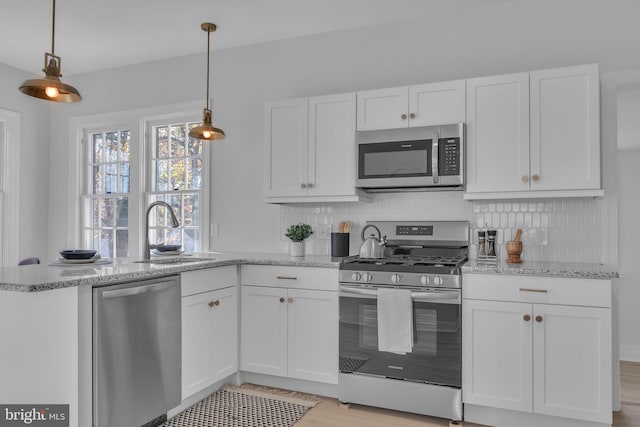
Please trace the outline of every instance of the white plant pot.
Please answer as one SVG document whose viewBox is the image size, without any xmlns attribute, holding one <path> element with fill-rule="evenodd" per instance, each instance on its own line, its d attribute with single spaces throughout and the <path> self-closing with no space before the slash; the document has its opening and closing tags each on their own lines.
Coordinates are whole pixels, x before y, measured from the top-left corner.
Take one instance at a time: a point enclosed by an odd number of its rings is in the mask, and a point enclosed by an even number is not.
<svg viewBox="0 0 640 427">
<path fill-rule="evenodd" d="M 305 255 L 305 241 L 297 242 L 292 241 L 291 243 L 290 241 L 290 255 L 293 257 L 304 257 Z"/>
</svg>

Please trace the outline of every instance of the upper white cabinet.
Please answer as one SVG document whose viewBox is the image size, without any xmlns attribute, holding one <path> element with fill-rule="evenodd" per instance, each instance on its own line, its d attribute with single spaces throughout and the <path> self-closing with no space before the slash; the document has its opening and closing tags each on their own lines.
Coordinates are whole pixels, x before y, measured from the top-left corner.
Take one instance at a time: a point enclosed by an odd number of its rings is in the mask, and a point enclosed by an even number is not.
<svg viewBox="0 0 640 427">
<path fill-rule="evenodd" d="M 612 345 L 611 282 L 607 280 L 576 279 L 518 276 L 468 274 L 463 276 L 463 386 L 465 404 L 608 424 L 612 423 Z M 485 424 L 489 419 L 476 419 L 472 417 L 469 421 Z M 551 421 L 546 418 L 538 425 L 550 425 Z M 476 413 L 467 406 L 465 413 Z"/>
<path fill-rule="evenodd" d="M 355 201 L 359 200 L 355 185 L 355 93 L 341 94 L 298 99 L 269 103 L 265 109 L 265 198 L 268 203 L 328 201 Z"/>
<path fill-rule="evenodd" d="M 468 199 L 490 198 L 602 196 L 600 175 L 599 80 L 598 66 L 594 64 L 533 72 L 471 79 L 467 80 L 467 191 L 464 197 Z"/>
<path fill-rule="evenodd" d="M 403 128 L 465 122 L 465 80 L 444 82 L 357 92 L 357 131 Z"/>
</svg>

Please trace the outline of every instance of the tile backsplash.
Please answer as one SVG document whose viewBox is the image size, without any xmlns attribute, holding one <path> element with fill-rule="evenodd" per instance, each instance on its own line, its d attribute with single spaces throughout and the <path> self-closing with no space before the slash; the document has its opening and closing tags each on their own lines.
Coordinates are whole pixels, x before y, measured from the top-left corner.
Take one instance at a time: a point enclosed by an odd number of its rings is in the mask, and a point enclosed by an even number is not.
<svg viewBox="0 0 640 427">
<path fill-rule="evenodd" d="M 360 243 L 360 230 L 366 221 L 379 220 L 464 220 L 470 223 L 471 235 L 470 258 L 476 258 L 478 230 L 497 229 L 498 255 L 502 260 L 507 258 L 505 243 L 513 238 L 517 229 L 522 228 L 523 253 L 522 259 L 532 261 L 592 262 L 603 262 L 603 233 L 602 228 L 603 204 L 601 199 L 542 199 L 486 201 L 464 201 L 460 192 L 426 192 L 422 193 L 392 193 L 372 195 L 372 202 L 348 203 L 322 203 L 281 205 L 280 218 L 280 251 L 288 252 L 289 240 L 283 235 L 289 225 L 303 222 L 311 225 L 315 233 L 307 240 L 306 254 L 330 255 L 330 231 L 337 231 L 339 221 L 350 220 L 354 223 L 350 236 L 350 254 L 357 254 Z"/>
</svg>

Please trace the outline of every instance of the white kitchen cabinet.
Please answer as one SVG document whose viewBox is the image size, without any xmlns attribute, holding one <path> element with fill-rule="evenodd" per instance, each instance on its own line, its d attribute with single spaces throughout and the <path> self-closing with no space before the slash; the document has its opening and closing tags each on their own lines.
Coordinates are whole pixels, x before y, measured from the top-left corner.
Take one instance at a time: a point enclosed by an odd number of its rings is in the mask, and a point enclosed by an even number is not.
<svg viewBox="0 0 640 427">
<path fill-rule="evenodd" d="M 612 378 L 611 283 L 607 280 L 564 279 L 494 275 L 463 275 L 463 401 L 467 404 L 608 424 L 612 423 Z M 567 305 L 571 292 L 579 290 L 582 283 L 585 287 L 577 300 L 580 305 Z"/>
<path fill-rule="evenodd" d="M 355 93 L 313 97 L 270 103 L 265 106 L 265 160 L 265 198 L 267 202 L 277 203 L 321 201 L 359 201 L 358 195 L 355 185 L 355 110 Z"/>
<path fill-rule="evenodd" d="M 210 269 L 187 272 L 182 274 L 183 295 L 182 300 L 182 400 L 233 374 L 238 370 L 238 319 L 237 266 L 229 266 L 218 269 Z M 184 295 L 187 292 L 203 289 L 215 289 Z"/>
<path fill-rule="evenodd" d="M 458 123 L 465 122 L 465 80 L 442 82 L 410 86 L 364 91 L 357 93 L 357 131 L 390 129 Z"/>
<path fill-rule="evenodd" d="M 337 384 L 338 374 L 338 311 L 337 270 L 330 269 L 261 266 L 243 266 L 242 269 L 241 370 L 251 372 L 333 384 Z M 324 290 L 318 290 L 319 286 L 318 281 L 314 279 L 314 271 L 320 273 L 320 277 L 330 277 L 332 282 L 324 283 Z M 279 287 L 268 286 L 275 282 L 282 285 Z M 307 285 L 311 289 L 301 289 Z M 304 272 L 307 276 L 298 274 Z"/>
<path fill-rule="evenodd" d="M 599 83 L 598 65 L 581 66 L 471 79 L 467 80 L 467 184 L 466 199 L 484 199 L 540 197 L 602 196 L 600 176 Z"/>
</svg>

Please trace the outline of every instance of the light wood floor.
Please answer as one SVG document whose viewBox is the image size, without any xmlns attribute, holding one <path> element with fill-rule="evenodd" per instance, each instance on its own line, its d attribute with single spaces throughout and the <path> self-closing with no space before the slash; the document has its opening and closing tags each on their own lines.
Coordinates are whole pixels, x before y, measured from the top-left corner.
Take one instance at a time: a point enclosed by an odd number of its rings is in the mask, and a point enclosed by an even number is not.
<svg viewBox="0 0 640 427">
<path fill-rule="evenodd" d="M 411 427 L 426 427 L 449 426 L 449 420 L 418 415 L 357 405 L 343 405 L 335 399 L 327 398 L 321 398 L 321 402 L 309 410 L 301 420 L 296 423 L 295 427 Z M 621 389 L 622 411 L 614 413 L 614 427 L 640 427 L 640 363 L 626 362 L 621 362 Z M 464 427 L 480 427 L 476 424 L 464 423 Z"/>
</svg>

